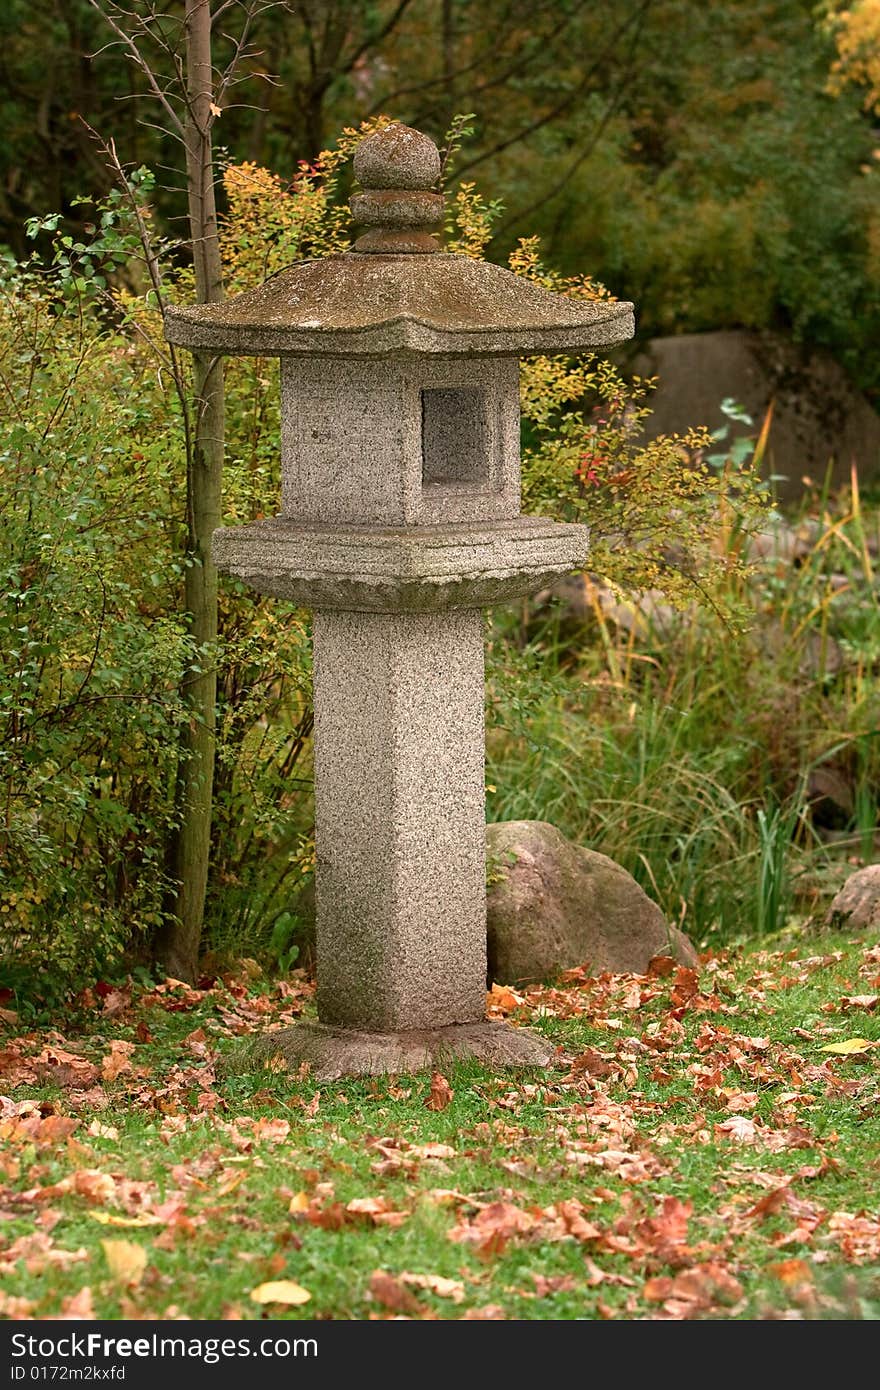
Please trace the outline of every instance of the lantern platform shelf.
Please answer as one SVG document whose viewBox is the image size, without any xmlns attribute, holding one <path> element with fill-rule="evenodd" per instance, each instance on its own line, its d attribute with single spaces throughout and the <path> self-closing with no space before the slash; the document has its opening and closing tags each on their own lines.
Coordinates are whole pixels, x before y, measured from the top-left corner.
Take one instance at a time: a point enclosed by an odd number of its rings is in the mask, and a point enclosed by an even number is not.
<svg viewBox="0 0 880 1390">
<path fill-rule="evenodd" d="M 505 603 L 543 588 L 586 563 L 589 528 L 530 517 L 458 526 L 416 527 L 388 531 L 365 527 L 347 529 L 309 528 L 282 517 L 216 531 L 212 548 L 216 565 L 260 592 L 315 609 L 399 612 L 484 607 Z"/>
</svg>

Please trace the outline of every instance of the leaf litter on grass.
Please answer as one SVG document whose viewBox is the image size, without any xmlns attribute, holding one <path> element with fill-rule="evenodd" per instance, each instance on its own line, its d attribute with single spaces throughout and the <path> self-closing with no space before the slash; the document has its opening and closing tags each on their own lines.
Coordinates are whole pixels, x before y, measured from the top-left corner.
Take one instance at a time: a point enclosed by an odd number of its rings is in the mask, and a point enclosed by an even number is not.
<svg viewBox="0 0 880 1390">
<path fill-rule="evenodd" d="M 253 1076 L 219 1076 L 218 1059 L 231 1043 L 294 1022 L 310 1004 L 312 985 L 300 971 L 273 986 L 248 969 L 190 987 L 170 980 L 146 990 L 131 984 L 86 997 L 79 1029 L 13 1032 L 0 1052 L 0 1316 L 247 1317 L 261 1304 L 283 1317 L 610 1317 L 664 1319 L 839 1316 L 840 1307 L 874 1308 L 880 1267 L 880 1213 L 875 1199 L 880 1105 L 876 1037 L 880 947 L 846 943 L 819 956 L 779 950 L 709 957 L 698 972 L 659 957 L 644 977 L 569 971 L 556 985 L 519 990 L 495 986 L 488 997 L 489 1014 L 543 1029 L 557 1047 L 557 1064 L 542 1073 L 494 1074 L 463 1065 L 447 1075 L 313 1085 L 307 1073 L 269 1067 Z"/>
</svg>

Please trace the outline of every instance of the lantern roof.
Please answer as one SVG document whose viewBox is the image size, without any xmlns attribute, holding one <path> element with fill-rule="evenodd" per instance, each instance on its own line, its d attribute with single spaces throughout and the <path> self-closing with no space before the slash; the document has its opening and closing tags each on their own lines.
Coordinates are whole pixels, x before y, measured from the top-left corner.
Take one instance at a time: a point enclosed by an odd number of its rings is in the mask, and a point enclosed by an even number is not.
<svg viewBox="0 0 880 1390">
<path fill-rule="evenodd" d="M 261 286 L 223 303 L 167 308 L 164 328 L 169 341 L 192 350 L 234 354 L 381 357 L 391 355 L 527 355 L 581 351 L 612 346 L 633 336 L 633 307 L 628 303 L 567 297 L 492 263 L 441 251 L 431 231 L 443 218 L 443 197 L 432 190 L 441 170 L 437 148 L 427 136 L 400 125 L 392 125 L 362 140 L 355 153 L 354 170 L 363 190 L 350 199 L 354 220 L 367 229 L 350 252 L 298 263 L 274 275 Z"/>
</svg>

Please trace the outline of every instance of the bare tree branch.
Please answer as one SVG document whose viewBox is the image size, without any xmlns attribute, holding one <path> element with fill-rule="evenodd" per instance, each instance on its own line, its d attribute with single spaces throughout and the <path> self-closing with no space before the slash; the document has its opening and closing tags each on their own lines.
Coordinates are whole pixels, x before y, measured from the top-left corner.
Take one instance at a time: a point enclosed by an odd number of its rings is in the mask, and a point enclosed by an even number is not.
<svg viewBox="0 0 880 1390">
<path fill-rule="evenodd" d="M 88 2 L 105 21 L 116 35 L 119 42 L 128 50 L 131 60 L 135 62 L 146 78 L 154 96 L 158 99 L 174 129 L 183 139 L 185 135 L 184 124 L 157 80 L 155 75 L 136 41 L 117 21 L 99 0 L 88 0 Z"/>
<path fill-rule="evenodd" d="M 459 177 L 545 127 L 567 110 L 589 88 L 591 80 L 620 39 L 633 25 L 641 21 L 654 0 L 640 0 L 639 4 L 618 27 L 604 48 L 584 72 L 580 81 L 563 99 L 550 109 L 492 147 L 475 156 L 458 170 Z"/>
</svg>

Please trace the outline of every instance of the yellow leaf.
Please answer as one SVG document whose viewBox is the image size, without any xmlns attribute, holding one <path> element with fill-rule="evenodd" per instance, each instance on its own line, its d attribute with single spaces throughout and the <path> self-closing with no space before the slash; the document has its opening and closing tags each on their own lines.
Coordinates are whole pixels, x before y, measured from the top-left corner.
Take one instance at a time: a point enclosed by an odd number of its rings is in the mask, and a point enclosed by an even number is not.
<svg viewBox="0 0 880 1390">
<path fill-rule="evenodd" d="M 163 1224 L 160 1217 L 145 1213 L 140 1215 L 128 1217 L 103 1211 L 92 1211 L 87 1214 L 93 1219 L 102 1224 L 117 1227 L 124 1227 L 133 1228 L 154 1226 Z"/>
<path fill-rule="evenodd" d="M 827 1043 L 820 1047 L 818 1051 L 842 1055 L 856 1055 L 863 1054 L 878 1046 L 877 1042 L 857 1037 L 834 1043 Z"/>
<path fill-rule="evenodd" d="M 309 1200 L 305 1191 L 301 1190 L 291 1198 L 288 1210 L 290 1214 L 294 1214 L 308 1210 L 309 1206 Z"/>
<path fill-rule="evenodd" d="M 217 1195 L 221 1197 L 228 1195 L 237 1189 L 244 1180 L 246 1175 L 242 1170 L 237 1173 L 233 1173 L 225 1178 L 218 1189 Z"/>
<path fill-rule="evenodd" d="M 130 1241 L 114 1239 L 104 1239 L 101 1243 L 112 1277 L 119 1282 L 128 1285 L 136 1285 L 140 1283 L 147 1263 L 147 1251 L 140 1245 Z"/>
<path fill-rule="evenodd" d="M 259 1304 L 274 1303 L 289 1305 L 301 1305 L 311 1300 L 311 1293 L 300 1285 L 288 1280 L 268 1282 L 261 1284 L 252 1290 L 250 1294 L 251 1300 Z"/>
</svg>

